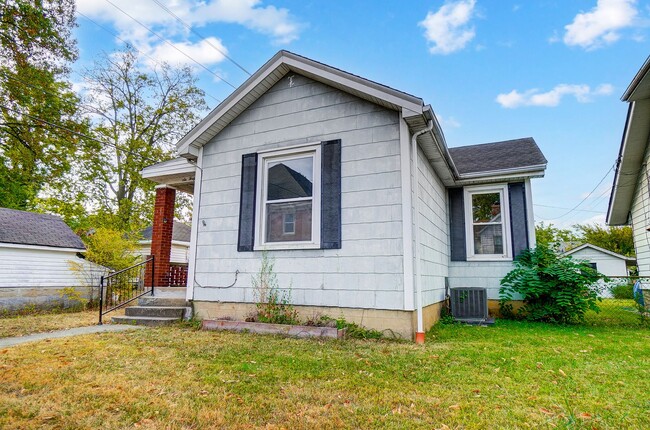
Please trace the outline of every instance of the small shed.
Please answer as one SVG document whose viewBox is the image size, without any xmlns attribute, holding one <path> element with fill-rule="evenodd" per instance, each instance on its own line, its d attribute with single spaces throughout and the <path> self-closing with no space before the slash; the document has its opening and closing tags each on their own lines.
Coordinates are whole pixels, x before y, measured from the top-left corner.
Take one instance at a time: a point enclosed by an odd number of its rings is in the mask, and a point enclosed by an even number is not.
<svg viewBox="0 0 650 430">
<path fill-rule="evenodd" d="M 633 257 L 628 257 L 605 249 L 588 243 L 587 243 L 564 253 L 564 255 L 573 257 L 575 259 L 588 261 L 593 268 L 603 274 L 610 277 L 622 277 L 629 276 L 629 268 L 636 265 L 636 259 Z"/>
<path fill-rule="evenodd" d="M 70 299 L 71 287 L 83 298 L 91 298 L 99 283 L 99 278 L 106 269 L 80 257 L 85 250 L 83 242 L 58 216 L 28 212 L 4 208 L 0 208 L 0 309 L 12 311 L 30 306 L 39 307 L 68 306 Z"/>
</svg>

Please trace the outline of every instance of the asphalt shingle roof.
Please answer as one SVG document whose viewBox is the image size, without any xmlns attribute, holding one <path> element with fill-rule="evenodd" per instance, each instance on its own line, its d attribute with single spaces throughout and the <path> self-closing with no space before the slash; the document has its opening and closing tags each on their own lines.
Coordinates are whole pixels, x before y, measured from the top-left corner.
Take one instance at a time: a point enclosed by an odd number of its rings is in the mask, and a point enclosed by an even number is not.
<svg viewBox="0 0 650 430">
<path fill-rule="evenodd" d="M 185 224 L 178 221 L 174 221 L 173 223 L 172 240 L 182 242 L 190 242 L 191 234 L 191 227 Z M 152 240 L 152 226 L 150 226 L 141 231 L 144 240 Z"/>
<path fill-rule="evenodd" d="M 537 145 L 533 138 L 522 138 L 513 140 L 466 146 L 449 148 L 450 155 L 459 173 L 462 174 L 486 172 L 543 165 L 548 162 Z"/>
<path fill-rule="evenodd" d="M 9 243 L 25 245 L 46 246 L 50 247 L 84 249 L 86 248 L 81 240 L 60 217 L 53 215 L 28 212 L 4 208 L 0 208 L 0 243 Z"/>
</svg>

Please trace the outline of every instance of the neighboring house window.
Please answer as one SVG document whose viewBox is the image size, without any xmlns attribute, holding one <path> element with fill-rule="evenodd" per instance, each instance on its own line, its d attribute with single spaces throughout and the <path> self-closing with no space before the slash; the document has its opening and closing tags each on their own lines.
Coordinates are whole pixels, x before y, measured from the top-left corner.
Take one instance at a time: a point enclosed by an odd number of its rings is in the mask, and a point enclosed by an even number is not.
<svg viewBox="0 0 650 430">
<path fill-rule="evenodd" d="M 488 260 L 511 259 L 509 211 L 507 185 L 500 186 L 472 187 L 465 188 L 465 217 L 467 256 L 468 260 Z"/>
<path fill-rule="evenodd" d="M 598 270 L 597 267 L 597 263 L 593 263 L 592 262 L 588 263 L 590 267 L 594 270 Z"/>
<path fill-rule="evenodd" d="M 293 213 L 286 213 L 285 215 L 284 213 L 283 230 L 283 234 L 287 235 L 288 234 L 295 234 L 295 214 Z"/>
<path fill-rule="evenodd" d="M 266 249 L 281 248 L 320 248 L 321 188 L 321 144 L 290 149 L 260 153 L 258 165 L 258 213 L 256 229 L 259 246 Z"/>
</svg>

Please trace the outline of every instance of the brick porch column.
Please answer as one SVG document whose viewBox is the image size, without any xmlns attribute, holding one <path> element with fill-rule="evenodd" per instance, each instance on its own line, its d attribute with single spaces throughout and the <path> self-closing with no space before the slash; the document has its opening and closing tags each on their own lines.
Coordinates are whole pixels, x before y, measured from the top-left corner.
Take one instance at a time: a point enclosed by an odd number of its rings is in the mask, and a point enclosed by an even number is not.
<svg viewBox="0 0 650 430">
<path fill-rule="evenodd" d="M 156 197 L 154 211 L 152 234 L 151 253 L 154 257 L 154 287 L 165 287 L 169 286 L 169 280 L 171 247 L 173 228 L 173 224 L 176 189 L 169 188 L 164 185 L 156 186 Z"/>
</svg>

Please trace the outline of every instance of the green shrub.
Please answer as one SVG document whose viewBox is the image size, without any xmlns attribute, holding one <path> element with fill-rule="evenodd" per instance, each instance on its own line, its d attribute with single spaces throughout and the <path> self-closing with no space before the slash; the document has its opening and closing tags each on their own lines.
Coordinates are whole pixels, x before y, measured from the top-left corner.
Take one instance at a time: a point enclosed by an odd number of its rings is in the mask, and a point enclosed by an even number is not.
<svg viewBox="0 0 650 430">
<path fill-rule="evenodd" d="M 515 262 L 515 268 L 502 279 L 500 291 L 500 306 L 502 315 L 530 320 L 557 323 L 571 323 L 584 321 L 584 315 L 589 310 L 600 312 L 597 303 L 601 300 L 598 296 L 600 288 L 597 281 L 606 278 L 584 262 L 574 260 L 570 257 L 559 257 L 547 247 L 540 245 L 536 249 L 523 251 Z M 517 299 L 516 295 L 520 296 L 525 304 L 514 313 L 510 300 Z"/>
<path fill-rule="evenodd" d="M 630 300 L 634 299 L 633 286 L 632 284 L 624 284 L 620 285 L 616 285 L 609 288 L 610 291 L 614 299 L 623 299 Z"/>
</svg>

